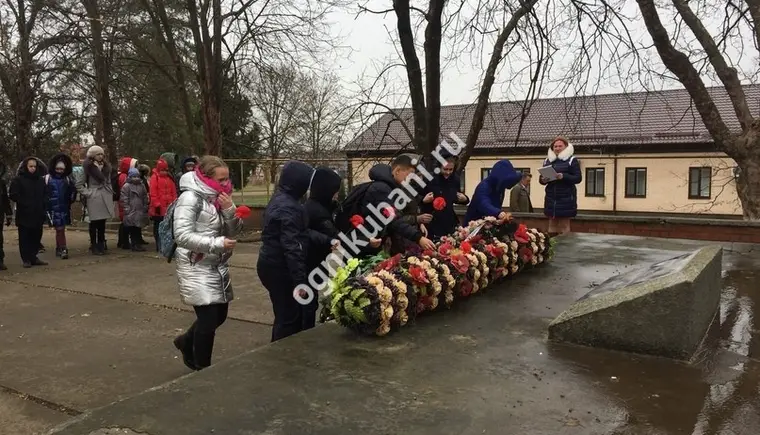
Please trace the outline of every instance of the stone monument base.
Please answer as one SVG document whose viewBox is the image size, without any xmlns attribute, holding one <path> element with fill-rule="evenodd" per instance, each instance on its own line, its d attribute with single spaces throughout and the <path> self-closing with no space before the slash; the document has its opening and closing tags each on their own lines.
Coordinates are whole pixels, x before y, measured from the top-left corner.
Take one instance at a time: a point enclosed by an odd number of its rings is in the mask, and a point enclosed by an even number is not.
<svg viewBox="0 0 760 435">
<path fill-rule="evenodd" d="M 577 301 L 551 323 L 548 330 L 550 340 L 667 357 L 682 360 L 690 360 L 699 347 L 718 309 L 721 294 L 722 248 L 718 246 L 707 246 L 696 251 L 610 278 Z"/>
</svg>

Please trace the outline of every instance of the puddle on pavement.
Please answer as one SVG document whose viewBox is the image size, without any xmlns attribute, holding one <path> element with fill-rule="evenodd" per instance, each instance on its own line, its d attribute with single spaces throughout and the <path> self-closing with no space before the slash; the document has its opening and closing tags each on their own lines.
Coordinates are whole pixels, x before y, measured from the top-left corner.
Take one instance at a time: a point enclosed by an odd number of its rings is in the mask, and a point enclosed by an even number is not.
<svg viewBox="0 0 760 435">
<path fill-rule="evenodd" d="M 696 356 L 691 365 L 666 359 L 559 344 L 548 344 L 549 356 L 566 366 L 571 372 L 584 377 L 628 413 L 626 424 L 614 433 L 715 435 L 730 434 L 760 434 L 760 326 L 756 320 L 760 314 L 760 256 L 754 255 L 750 258 L 728 253 L 724 254 L 723 290 L 719 312 L 706 338 L 703 348 Z"/>
</svg>

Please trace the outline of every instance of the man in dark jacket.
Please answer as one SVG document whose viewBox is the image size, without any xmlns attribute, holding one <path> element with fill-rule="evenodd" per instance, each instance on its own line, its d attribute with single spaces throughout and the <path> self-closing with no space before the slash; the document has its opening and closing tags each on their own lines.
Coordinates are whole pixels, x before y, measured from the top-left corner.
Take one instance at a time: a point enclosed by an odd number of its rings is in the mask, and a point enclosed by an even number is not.
<svg viewBox="0 0 760 435">
<path fill-rule="evenodd" d="M 359 214 L 365 221 L 364 227 L 370 232 L 376 229 L 379 235 L 400 237 L 417 244 L 424 249 L 434 250 L 435 246 L 432 241 L 425 236 L 418 225 L 414 225 L 404 219 L 399 218 L 401 211 L 397 209 L 398 204 L 403 203 L 402 211 L 413 199 L 413 195 L 401 185 L 416 169 L 413 163 L 413 157 L 407 154 L 402 154 L 394 159 L 390 165 L 384 164 L 378 164 L 371 168 L 369 172 L 370 182 L 355 187 L 349 195 L 346 201 L 350 201 L 352 195 L 359 195 Z M 362 257 L 376 255 L 382 248 L 369 246 L 359 247 L 360 252 L 358 256 Z M 398 216 L 388 223 L 386 228 L 382 228 L 382 223 L 376 215 L 378 211 L 387 217 L 391 215 Z"/>
<path fill-rule="evenodd" d="M 511 189 L 510 194 L 510 203 L 509 207 L 511 212 L 531 213 L 534 211 L 530 197 L 529 187 L 532 177 L 530 173 L 523 173 L 520 183 Z"/>
<path fill-rule="evenodd" d="M 273 342 L 301 331 L 303 324 L 303 307 L 294 296 L 294 289 L 301 284 L 307 284 L 308 273 L 306 261 L 309 244 L 308 218 L 305 209 L 300 202 L 309 188 L 314 170 L 310 165 L 298 161 L 290 161 L 283 167 L 277 189 L 264 211 L 262 229 L 262 246 L 258 257 L 257 270 L 260 280 L 269 293 L 274 313 L 274 322 L 271 341 Z"/>
<path fill-rule="evenodd" d="M 421 209 L 425 213 L 432 214 L 433 219 L 427 226 L 429 236 L 434 240 L 446 235 L 452 234 L 460 222 L 454 209 L 454 204 L 465 205 L 469 204 L 469 198 L 460 191 L 460 177 L 454 173 L 456 157 L 449 157 L 441 168 L 440 173 L 435 176 L 425 188 Z"/>
<path fill-rule="evenodd" d="M 334 213 L 338 205 L 337 198 L 341 185 L 341 177 L 334 170 L 324 167 L 320 167 L 315 170 L 311 186 L 309 198 L 305 203 L 305 207 L 308 217 L 310 236 L 310 243 L 307 252 L 306 266 L 307 274 L 319 266 L 331 252 L 331 248 L 329 244 L 320 243 L 313 233 L 321 234 L 329 240 L 336 240 L 339 232 L 334 222 Z M 303 330 L 309 329 L 315 326 L 318 306 L 318 299 L 316 295 L 308 305 L 303 306 Z"/>
<path fill-rule="evenodd" d="M 17 175 L 10 184 L 9 197 L 16 205 L 16 215 L 15 219 L 19 238 L 19 248 L 24 268 L 46 265 L 48 264 L 37 257 L 43 232 L 43 227 L 46 221 L 46 187 L 43 177 L 46 171 L 44 164 L 38 159 L 34 157 L 27 157 L 22 163 Z"/>
<path fill-rule="evenodd" d="M 4 163 L 0 162 L 0 270 L 8 270 L 4 263 L 5 255 L 3 246 L 4 242 L 3 231 L 3 224 L 6 226 L 10 226 L 12 219 L 12 209 L 10 200 L 8 194 L 8 188 L 5 179 L 7 171 L 7 167 Z"/>
</svg>

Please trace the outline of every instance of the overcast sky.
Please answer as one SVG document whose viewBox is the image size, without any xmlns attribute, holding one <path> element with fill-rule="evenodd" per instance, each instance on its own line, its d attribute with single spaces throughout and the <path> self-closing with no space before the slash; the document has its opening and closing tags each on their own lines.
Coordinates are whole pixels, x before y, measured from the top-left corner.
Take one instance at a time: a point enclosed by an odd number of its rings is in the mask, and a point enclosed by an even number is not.
<svg viewBox="0 0 760 435">
<path fill-rule="evenodd" d="M 354 5 L 351 10 L 334 13 L 331 18 L 334 33 L 341 36 L 351 50 L 343 50 L 337 57 L 334 70 L 345 82 L 347 89 L 356 89 L 355 83 L 358 76 L 365 74 L 364 83 L 378 75 L 374 72 L 391 59 L 399 59 L 389 31 L 395 36 L 396 19 L 393 13 L 382 15 L 364 13 L 357 15 L 358 7 Z M 447 66 L 443 73 L 442 88 L 442 104 L 466 104 L 474 101 L 484 66 L 478 66 L 465 55 L 454 63 Z M 639 81 L 621 71 L 609 71 L 594 79 L 595 87 L 586 89 L 581 93 L 609 93 L 644 89 Z M 494 86 L 491 96 L 492 101 L 524 98 L 524 86 L 512 86 L 506 78 L 518 76 L 513 69 L 501 71 L 497 79 L 503 81 Z M 628 27 L 637 43 L 643 46 L 652 43 L 643 26 L 636 3 L 628 0 L 622 12 L 636 20 Z M 398 96 L 387 101 L 396 107 L 408 94 L 404 70 L 398 69 L 394 83 L 398 88 Z M 554 75 L 562 74 L 563 62 L 568 65 L 575 56 L 567 45 L 555 58 Z M 653 89 L 681 87 L 677 82 L 668 82 L 657 79 L 646 87 Z M 543 96 L 558 96 L 564 92 L 548 83 L 542 91 Z M 757 68 L 757 52 L 745 57 L 740 62 L 750 68 Z M 391 1 L 372 0 L 369 5 L 376 9 L 390 8 Z M 490 54 L 491 43 L 482 44 L 484 62 Z M 655 52 L 641 49 L 640 53 L 650 59 L 658 59 Z M 524 66 L 526 62 L 520 63 L 519 54 L 504 60 Z M 663 10 L 663 22 L 673 24 L 673 19 Z M 720 19 L 711 21 L 705 20 L 706 26 L 719 25 Z M 738 51 L 729 48 L 732 57 L 738 58 Z M 519 80 L 525 80 L 528 74 L 522 74 Z M 422 52 L 418 49 L 418 54 L 421 58 Z M 646 79 L 653 79 L 650 73 Z M 710 77 L 705 79 L 710 84 Z"/>
</svg>

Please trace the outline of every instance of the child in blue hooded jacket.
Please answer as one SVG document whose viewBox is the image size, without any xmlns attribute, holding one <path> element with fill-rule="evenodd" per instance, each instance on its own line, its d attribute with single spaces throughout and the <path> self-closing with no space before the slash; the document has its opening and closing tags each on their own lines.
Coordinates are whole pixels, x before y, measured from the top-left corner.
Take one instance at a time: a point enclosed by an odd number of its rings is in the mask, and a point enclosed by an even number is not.
<svg viewBox="0 0 760 435">
<path fill-rule="evenodd" d="M 497 162 L 493 167 L 489 175 L 478 184 L 467 210 L 464 221 L 465 226 L 471 221 L 477 220 L 489 216 L 495 217 L 501 221 L 509 220 L 510 215 L 502 210 L 502 206 L 506 190 L 510 189 L 518 183 L 522 177 L 522 173 L 515 170 L 511 162 L 505 159 Z"/>
</svg>

